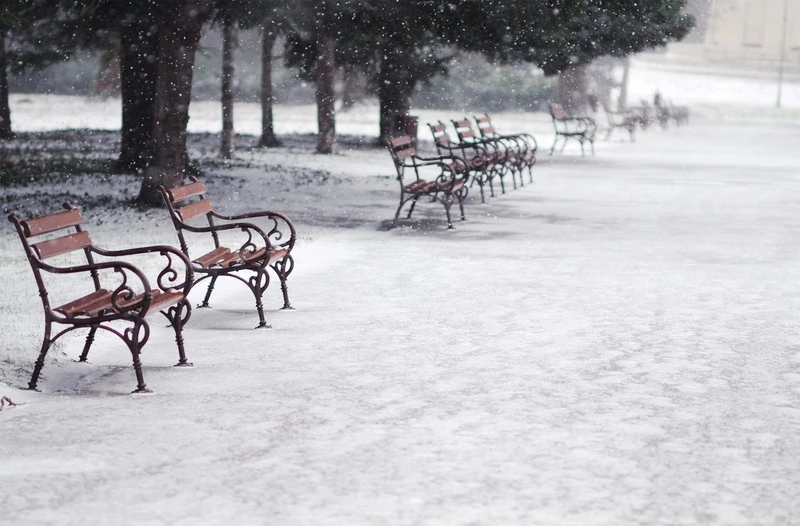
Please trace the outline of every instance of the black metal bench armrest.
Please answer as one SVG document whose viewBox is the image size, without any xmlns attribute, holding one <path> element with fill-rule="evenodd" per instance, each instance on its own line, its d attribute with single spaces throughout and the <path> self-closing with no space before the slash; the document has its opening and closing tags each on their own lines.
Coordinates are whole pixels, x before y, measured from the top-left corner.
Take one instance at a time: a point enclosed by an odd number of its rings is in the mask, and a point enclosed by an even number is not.
<svg viewBox="0 0 800 526">
<path fill-rule="evenodd" d="M 247 234 L 247 238 L 238 250 L 240 256 L 243 260 L 247 251 L 256 251 L 258 248 L 253 238 L 255 237 L 260 238 L 263 242 L 268 251 L 273 245 L 270 241 L 268 235 L 261 228 L 254 224 L 242 222 L 232 222 L 224 224 L 205 227 L 198 227 L 186 225 L 182 226 L 188 231 L 198 233 L 210 233 L 223 231 L 240 230 Z M 260 266 L 266 266 L 267 262 L 266 257 L 253 263 Z"/>
<path fill-rule="evenodd" d="M 265 234 L 264 230 L 259 229 L 262 235 L 267 238 L 273 240 L 267 246 L 271 245 L 284 247 L 291 251 L 295 243 L 297 235 L 296 230 L 291 220 L 285 215 L 279 212 L 267 211 L 254 212 L 230 216 L 224 215 L 212 210 L 210 213 L 212 216 L 224 221 L 238 221 L 262 218 L 267 218 L 272 221 L 269 230 Z M 281 230 L 279 221 L 283 222 L 289 230 L 289 240 L 284 240 L 285 234 Z"/>
<path fill-rule="evenodd" d="M 179 290 L 183 290 L 184 294 L 188 294 L 194 278 L 193 271 L 191 263 L 184 253 L 173 247 L 166 245 L 157 245 L 118 250 L 109 250 L 100 248 L 93 245 L 89 248 L 93 252 L 106 257 L 122 257 L 132 255 L 139 255 L 153 253 L 157 253 L 167 258 L 167 265 L 162 269 L 157 278 L 158 287 L 164 292 L 170 289 Z M 173 255 L 183 263 L 184 267 L 184 281 L 181 283 L 176 283 L 178 277 L 178 273 L 177 269 L 173 268 Z"/>
<path fill-rule="evenodd" d="M 152 288 L 144 273 L 132 264 L 122 261 L 109 261 L 70 267 L 57 267 L 41 262 L 37 262 L 37 266 L 44 271 L 55 274 L 72 274 L 86 272 L 96 272 L 100 270 L 113 270 L 122 275 L 122 282 L 113 292 L 111 296 L 111 303 L 113 308 L 120 313 L 139 311 L 141 316 L 146 315 L 152 299 Z M 128 284 L 128 272 L 139 278 L 144 292 L 142 301 L 124 306 L 119 302 L 129 300 L 137 296 Z"/>
</svg>

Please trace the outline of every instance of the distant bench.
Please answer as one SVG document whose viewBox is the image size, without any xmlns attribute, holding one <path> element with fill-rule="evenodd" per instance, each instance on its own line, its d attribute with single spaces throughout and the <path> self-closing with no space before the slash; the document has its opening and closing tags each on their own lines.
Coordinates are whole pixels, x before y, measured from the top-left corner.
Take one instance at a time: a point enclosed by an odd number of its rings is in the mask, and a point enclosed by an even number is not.
<svg viewBox="0 0 800 526">
<path fill-rule="evenodd" d="M 553 154 L 560 138 L 564 139 L 561 149 L 562 152 L 566 144 L 569 139 L 575 139 L 580 143 L 582 155 L 585 154 L 584 149 L 584 143 L 588 141 L 591 147 L 592 154 L 594 154 L 594 148 L 593 144 L 597 128 L 597 124 L 591 117 L 585 116 L 571 116 L 566 112 L 561 104 L 553 103 L 550 106 L 550 113 L 554 127 L 556 137 L 550 152 L 551 156 Z"/>
</svg>

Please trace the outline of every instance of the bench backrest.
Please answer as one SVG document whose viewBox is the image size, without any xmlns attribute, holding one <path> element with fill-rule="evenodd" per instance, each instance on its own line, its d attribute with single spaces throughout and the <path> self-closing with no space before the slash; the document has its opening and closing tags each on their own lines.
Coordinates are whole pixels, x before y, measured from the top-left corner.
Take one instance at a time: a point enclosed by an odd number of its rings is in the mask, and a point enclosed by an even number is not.
<svg viewBox="0 0 800 526">
<path fill-rule="evenodd" d="M 474 117 L 477 127 L 482 137 L 492 138 L 496 136 L 497 132 L 492 123 L 491 118 L 488 114 L 483 114 L 485 115 L 480 117 L 476 116 Z"/>
<path fill-rule="evenodd" d="M 440 121 L 435 124 L 427 123 L 430 129 L 436 146 L 451 146 L 453 142 L 446 130 L 446 124 Z"/>
<path fill-rule="evenodd" d="M 453 125 L 460 142 L 473 142 L 477 137 L 477 133 L 473 130 L 471 122 L 467 118 L 460 120 L 453 120 L 451 121 Z"/>
<path fill-rule="evenodd" d="M 214 226 L 212 213 L 213 209 L 211 201 L 205 198 L 206 189 L 203 183 L 199 181 L 195 177 L 191 177 L 189 183 L 181 186 L 170 188 L 158 187 L 169 211 L 179 239 L 181 249 L 188 257 L 188 246 L 185 239 L 184 231 L 188 226 L 185 222 L 204 214 L 210 226 Z M 220 245 L 216 231 L 211 232 L 216 247 Z"/>
<path fill-rule="evenodd" d="M 413 161 L 416 151 L 411 137 L 407 135 L 403 135 L 398 137 L 389 139 L 386 142 L 388 148 L 396 169 L 398 177 L 398 179 L 402 181 L 404 174 L 404 168 L 405 160 L 410 159 Z"/>
<path fill-rule="evenodd" d="M 93 258 L 89 249 L 92 245 L 92 241 L 88 232 L 80 228 L 83 220 L 80 210 L 65 202 L 64 211 L 39 217 L 22 220 L 12 213 L 7 219 L 15 226 L 35 277 L 39 291 L 46 309 L 48 308 L 47 292 L 41 273 L 43 260 L 50 258 L 79 250 L 83 250 L 87 263 L 94 264 Z M 95 271 L 91 273 L 96 291 L 100 288 L 99 279 Z M 33 242 L 35 238 L 58 232 L 59 236 Z"/>
<path fill-rule="evenodd" d="M 551 116 L 555 120 L 560 120 L 569 118 L 569 116 L 560 103 L 551 103 L 549 107 Z"/>
</svg>

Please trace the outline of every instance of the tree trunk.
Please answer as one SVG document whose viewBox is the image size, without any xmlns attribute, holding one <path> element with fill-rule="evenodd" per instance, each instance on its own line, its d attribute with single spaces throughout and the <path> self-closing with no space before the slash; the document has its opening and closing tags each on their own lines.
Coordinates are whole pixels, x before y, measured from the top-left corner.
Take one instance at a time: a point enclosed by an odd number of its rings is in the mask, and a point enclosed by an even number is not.
<svg viewBox="0 0 800 526">
<path fill-rule="evenodd" d="M 142 170 L 151 164 L 153 153 L 153 138 L 155 85 L 158 44 L 157 36 L 151 29 L 154 25 L 153 20 L 141 19 L 124 27 L 121 34 L 120 65 L 120 81 L 122 104 L 122 124 L 119 163 L 120 167 L 126 170 Z"/>
<path fill-rule="evenodd" d="M 264 147 L 275 147 L 281 144 L 274 133 L 273 110 L 272 75 L 272 52 L 277 35 L 270 21 L 265 21 L 262 34 L 262 53 L 261 90 L 260 99 L 262 111 L 262 132 L 259 146 Z"/>
<path fill-rule="evenodd" d="M 361 81 L 362 77 L 360 69 L 351 65 L 346 65 L 343 69 L 343 87 L 341 95 L 342 104 L 341 111 L 347 111 L 352 108 L 360 101 L 364 99 L 364 88 Z"/>
<path fill-rule="evenodd" d="M 5 45 L 6 31 L 0 31 L 0 140 L 9 140 L 13 138 L 13 133 L 11 127 L 8 83 L 7 72 L 7 63 Z"/>
<path fill-rule="evenodd" d="M 100 55 L 98 71 L 94 88 L 94 95 L 103 98 L 114 97 L 120 95 L 120 67 L 121 55 L 120 48 L 121 42 L 115 38 L 109 43 L 109 47 L 103 49 Z"/>
<path fill-rule="evenodd" d="M 629 80 L 630 64 L 630 58 L 625 56 L 624 60 L 623 75 L 621 83 L 617 109 L 619 111 L 624 111 L 627 106 L 627 96 Z"/>
<path fill-rule="evenodd" d="M 567 69 L 561 72 L 558 77 L 557 88 L 557 98 L 567 112 L 574 115 L 583 114 L 587 111 L 588 100 L 587 95 L 586 65 L 578 65 Z"/>
<path fill-rule="evenodd" d="M 161 204 L 161 198 L 158 192 L 158 185 L 170 187 L 181 184 L 187 167 L 186 138 L 194 59 L 202 28 L 208 13 L 202 0 L 162 0 L 159 16 L 158 57 L 155 91 L 155 106 L 153 136 L 153 165 L 146 170 L 138 199 L 140 203 L 156 206 Z"/>
<path fill-rule="evenodd" d="M 319 130 L 317 148 L 317 153 L 332 154 L 335 140 L 335 112 L 334 107 L 335 99 L 334 76 L 335 71 L 334 58 L 334 38 L 324 24 L 317 24 L 316 47 L 317 52 L 316 69 L 316 100 L 318 111 L 318 122 Z"/>
<path fill-rule="evenodd" d="M 232 159 L 234 151 L 234 140 L 235 136 L 234 129 L 234 95 L 233 91 L 235 66 L 234 61 L 234 49 L 236 45 L 237 33 L 237 22 L 226 18 L 223 30 L 222 79 L 221 95 L 222 115 L 221 157 L 225 159 Z"/>
<path fill-rule="evenodd" d="M 380 66 L 378 91 L 380 111 L 380 139 L 381 143 L 394 136 L 404 134 L 401 117 L 406 116 L 410 109 L 410 98 L 413 85 L 409 80 L 407 72 L 403 64 L 400 52 L 392 48 L 388 48 L 384 51 Z"/>
</svg>

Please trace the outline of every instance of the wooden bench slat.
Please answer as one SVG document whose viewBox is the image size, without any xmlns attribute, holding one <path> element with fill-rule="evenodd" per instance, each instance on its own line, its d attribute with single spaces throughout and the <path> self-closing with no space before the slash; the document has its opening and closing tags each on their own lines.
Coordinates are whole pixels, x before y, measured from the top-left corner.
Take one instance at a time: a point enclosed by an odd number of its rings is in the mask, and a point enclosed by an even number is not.
<svg viewBox="0 0 800 526">
<path fill-rule="evenodd" d="M 412 143 L 410 136 L 406 135 L 390 139 L 390 143 L 392 148 L 396 148 L 400 146 L 408 145 Z"/>
<path fill-rule="evenodd" d="M 212 204 L 210 200 L 204 200 L 178 208 L 177 211 L 183 221 L 187 221 L 199 215 L 209 213 L 212 209 Z"/>
<path fill-rule="evenodd" d="M 84 231 L 77 233 L 68 235 L 49 240 L 42 241 L 31 245 L 34 250 L 40 259 L 44 259 L 55 256 L 64 254 L 76 250 L 86 248 L 92 244 L 88 231 Z"/>
<path fill-rule="evenodd" d="M 54 309 L 54 311 L 62 313 L 66 318 L 72 318 L 83 314 L 92 317 L 97 316 L 97 314 L 111 306 L 111 292 L 105 289 L 101 289 L 87 295 L 72 301 Z"/>
<path fill-rule="evenodd" d="M 21 221 L 26 238 L 49 233 L 62 229 L 78 225 L 82 223 L 82 217 L 78 208 L 40 217 Z"/>
<path fill-rule="evenodd" d="M 152 313 L 160 311 L 169 306 L 176 304 L 184 298 L 184 294 L 179 291 L 173 291 L 163 292 L 159 289 L 152 289 L 152 296 L 150 305 L 148 309 L 148 315 Z M 130 299 L 118 302 L 120 307 L 124 308 L 135 304 L 143 300 L 144 294 L 140 294 Z"/>
<path fill-rule="evenodd" d="M 272 263 L 286 256 L 289 252 L 288 248 L 282 247 L 276 247 L 271 249 L 268 263 Z"/>
<path fill-rule="evenodd" d="M 214 265 L 229 254 L 232 253 L 230 249 L 226 247 L 218 247 L 210 252 L 193 260 L 193 262 L 204 268 L 207 268 Z"/>
<path fill-rule="evenodd" d="M 169 196 L 172 203 L 174 203 L 188 199 L 192 197 L 203 195 L 206 191 L 204 184 L 199 181 L 182 186 L 173 188 L 167 190 Z"/>
<path fill-rule="evenodd" d="M 412 157 L 416 154 L 415 150 L 412 148 L 406 148 L 406 149 L 392 152 L 397 160 L 403 160 Z"/>
</svg>

